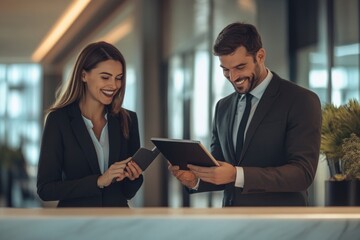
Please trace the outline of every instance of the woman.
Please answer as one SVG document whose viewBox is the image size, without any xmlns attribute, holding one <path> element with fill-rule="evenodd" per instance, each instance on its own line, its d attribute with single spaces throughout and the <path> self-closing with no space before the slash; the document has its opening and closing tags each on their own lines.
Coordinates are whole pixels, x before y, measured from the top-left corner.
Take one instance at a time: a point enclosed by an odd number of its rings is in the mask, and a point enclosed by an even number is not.
<svg viewBox="0 0 360 240">
<path fill-rule="evenodd" d="M 58 207 L 128 207 L 127 201 L 133 197 L 141 186 L 143 179 L 141 170 L 135 162 L 131 161 L 131 157 L 140 146 L 137 115 L 133 112 L 123 109 L 122 105 L 125 93 L 126 79 L 126 66 L 124 58 L 117 48 L 105 42 L 96 42 L 85 47 L 78 57 L 72 73 L 71 78 L 61 90 L 55 102 L 51 107 L 46 118 L 42 141 L 38 168 L 37 191 L 41 199 L 45 201 L 59 201 Z"/>
</svg>

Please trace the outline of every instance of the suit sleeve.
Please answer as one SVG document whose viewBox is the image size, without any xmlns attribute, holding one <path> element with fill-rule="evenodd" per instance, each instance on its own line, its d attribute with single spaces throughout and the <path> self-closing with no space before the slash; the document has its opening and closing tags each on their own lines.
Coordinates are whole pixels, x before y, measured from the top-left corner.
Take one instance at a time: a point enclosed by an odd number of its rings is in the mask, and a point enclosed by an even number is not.
<svg viewBox="0 0 360 240">
<path fill-rule="evenodd" d="M 62 136 L 60 122 L 64 125 L 65 120 L 61 118 L 59 113 L 52 112 L 47 117 L 43 133 L 38 167 L 37 184 L 37 191 L 40 198 L 45 201 L 53 201 L 92 196 L 101 194 L 101 192 L 97 186 L 96 182 L 97 182 L 98 175 L 90 175 L 80 179 L 67 181 L 63 181 L 62 174 L 63 174 L 64 154 L 64 141 L 67 141 Z"/>
<path fill-rule="evenodd" d="M 320 138 L 321 130 L 321 106 L 317 95 L 309 91 L 305 91 L 297 96 L 293 96 L 293 101 L 289 111 L 286 129 L 286 137 L 284 141 L 286 160 L 286 164 L 278 167 L 266 167 L 262 168 L 256 167 L 244 167 L 244 188 L 242 193 L 271 192 L 295 192 L 304 191 L 310 186 L 314 179 L 319 157 Z"/>
<path fill-rule="evenodd" d="M 217 121 L 219 105 L 219 101 L 216 105 L 215 110 L 214 118 L 213 122 L 212 131 L 211 149 L 211 153 L 215 159 L 221 161 L 225 161 L 221 147 L 218 135 L 218 128 Z"/>
</svg>

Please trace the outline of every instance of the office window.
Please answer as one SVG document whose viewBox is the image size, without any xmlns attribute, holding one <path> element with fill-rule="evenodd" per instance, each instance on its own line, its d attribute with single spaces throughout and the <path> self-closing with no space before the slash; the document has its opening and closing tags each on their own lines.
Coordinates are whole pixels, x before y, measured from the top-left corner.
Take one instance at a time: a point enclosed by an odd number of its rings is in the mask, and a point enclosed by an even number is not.
<svg viewBox="0 0 360 240">
<path fill-rule="evenodd" d="M 295 11 L 289 13 L 292 29 L 297 29 L 293 34 L 290 40 L 291 51 L 295 51 L 295 64 L 292 70 L 294 74 L 297 83 L 314 91 L 319 97 L 323 105 L 329 102 L 339 105 L 346 103 L 350 99 L 355 99 L 359 100 L 360 95 L 359 58 L 359 0 L 353 0 L 345 1 L 337 0 L 332 1 L 307 1 L 300 3 L 296 1 L 290 2 L 290 6 L 293 6 Z M 327 164 L 325 160 L 325 156 L 321 155 L 315 179 L 312 187 L 309 192 L 310 200 L 310 205 L 323 206 L 325 199 L 324 180 L 329 178 L 329 172 Z M 296 14 L 299 9 L 308 13 L 310 21 L 304 20 L 299 14 L 296 18 Z M 308 34 L 301 34 L 306 31 Z"/>
<path fill-rule="evenodd" d="M 6 76 L 6 65 L 0 65 L 0 143 L 4 143 L 5 141 L 5 119 L 6 109 L 6 105 L 7 97 L 6 99 L 7 93 Z"/>
<path fill-rule="evenodd" d="M 39 203 L 36 198 L 36 182 L 37 166 L 39 155 L 41 133 L 40 118 L 42 115 L 41 111 L 42 71 L 40 65 L 34 64 L 0 64 L 0 144 L 8 147 L 14 150 L 20 150 L 26 163 L 18 162 L 12 166 L 11 170 L 4 171 L 7 177 L 2 180 L 6 181 L 4 186 L 9 186 L 10 190 L 6 190 L 6 206 L 13 207 L 38 207 Z"/>
<path fill-rule="evenodd" d="M 209 80 L 209 55 L 205 48 L 195 51 L 194 72 L 193 92 L 192 96 L 193 102 L 191 112 L 191 127 L 192 125 L 191 137 L 198 140 L 202 141 L 205 146 L 209 146 L 209 134 L 210 130 L 209 121 Z"/>
<path fill-rule="evenodd" d="M 314 46 L 301 49 L 298 53 L 298 60 L 297 69 L 299 80 L 302 74 L 306 72 L 306 66 L 309 66 L 309 87 L 318 94 L 323 103 L 330 101 L 337 105 L 344 104 L 350 99 L 359 99 L 360 80 L 359 75 L 359 54 L 360 50 L 359 37 L 359 0 L 341 1 L 337 0 L 332 2 L 320 2 L 319 13 L 319 26 L 318 33 L 319 39 Z M 308 58 L 311 64 L 306 64 Z"/>
<path fill-rule="evenodd" d="M 359 0 L 349 0 L 347 1 L 335 0 L 333 8 L 334 10 L 333 17 L 334 27 L 333 25 L 334 37 L 334 42 L 333 57 L 334 65 L 331 71 L 331 77 L 332 83 L 331 96 L 332 102 L 338 105 L 346 103 L 350 99 L 355 99 L 359 100 L 359 55 L 360 51 L 359 50 L 359 9 Z"/>
<path fill-rule="evenodd" d="M 185 79 L 184 72 L 182 66 L 182 61 L 181 56 L 178 55 L 171 58 L 169 65 L 168 100 L 168 137 L 176 139 L 183 139 L 184 118 L 183 120 L 184 112 L 184 94 Z M 169 207 L 182 207 L 182 187 L 174 177 L 170 176 L 168 185 L 169 189 Z"/>
<path fill-rule="evenodd" d="M 183 116 L 184 106 L 183 102 L 184 94 L 184 73 L 182 69 L 182 64 L 180 56 L 176 56 L 171 59 L 170 64 L 170 75 L 168 93 L 168 113 L 169 111 L 168 118 L 168 122 L 169 126 L 168 129 L 168 133 L 170 137 L 179 139 L 183 138 Z"/>
<path fill-rule="evenodd" d="M 137 97 L 136 93 L 137 88 L 138 88 L 136 84 L 136 76 L 134 67 L 128 65 L 127 67 L 126 78 L 126 89 L 125 96 L 123 104 L 123 107 L 130 110 L 135 111 L 136 111 L 136 101 Z"/>
<path fill-rule="evenodd" d="M 0 114 L 1 118 L 0 123 L 0 137 L 1 143 L 15 149 L 21 147 L 28 164 L 33 166 L 37 165 L 40 139 L 40 132 L 41 100 L 41 67 L 36 64 L 2 64 L 0 67 Z"/>
</svg>

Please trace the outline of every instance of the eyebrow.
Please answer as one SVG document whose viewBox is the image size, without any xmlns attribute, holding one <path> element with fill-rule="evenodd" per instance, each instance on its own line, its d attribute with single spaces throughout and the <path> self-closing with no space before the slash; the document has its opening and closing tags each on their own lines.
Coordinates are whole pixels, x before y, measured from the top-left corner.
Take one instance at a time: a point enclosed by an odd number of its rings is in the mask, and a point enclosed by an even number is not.
<svg viewBox="0 0 360 240">
<path fill-rule="evenodd" d="M 235 68 L 246 65 L 246 63 L 242 63 L 240 64 L 239 64 L 231 68 Z M 227 68 L 220 64 L 220 67 L 224 69 L 229 69 Z"/>
<path fill-rule="evenodd" d="M 105 74 L 110 76 L 114 76 L 110 73 L 106 72 L 101 72 L 98 74 Z M 119 74 L 115 76 L 121 76 L 124 74 L 122 73 Z"/>
<path fill-rule="evenodd" d="M 101 72 L 98 74 L 104 74 L 112 76 L 113 75 L 107 72 Z"/>
</svg>

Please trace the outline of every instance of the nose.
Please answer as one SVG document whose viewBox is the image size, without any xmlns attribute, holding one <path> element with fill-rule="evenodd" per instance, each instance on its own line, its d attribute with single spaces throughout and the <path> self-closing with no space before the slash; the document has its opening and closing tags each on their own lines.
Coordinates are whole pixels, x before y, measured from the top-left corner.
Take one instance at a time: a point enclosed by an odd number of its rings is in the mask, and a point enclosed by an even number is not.
<svg viewBox="0 0 360 240">
<path fill-rule="evenodd" d="M 230 70 L 229 73 L 229 78 L 231 82 L 232 80 L 232 82 L 238 79 L 239 75 L 238 75 L 237 71 L 233 70 Z"/>
<path fill-rule="evenodd" d="M 110 83 L 111 85 L 111 87 L 115 88 L 119 88 L 121 84 L 121 81 L 117 79 L 115 78 L 116 77 L 112 78 Z"/>
</svg>

